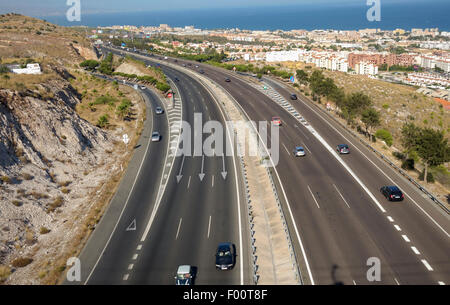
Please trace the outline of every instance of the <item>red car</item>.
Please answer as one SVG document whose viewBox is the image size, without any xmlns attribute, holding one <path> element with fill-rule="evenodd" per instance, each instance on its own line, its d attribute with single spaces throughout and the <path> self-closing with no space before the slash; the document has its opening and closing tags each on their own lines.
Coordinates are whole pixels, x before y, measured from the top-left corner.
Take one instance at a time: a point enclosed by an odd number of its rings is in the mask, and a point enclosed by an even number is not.
<svg viewBox="0 0 450 305">
<path fill-rule="evenodd" d="M 282 125 L 281 120 L 279 117 L 272 117 L 272 123 L 276 126 L 280 126 Z"/>
</svg>

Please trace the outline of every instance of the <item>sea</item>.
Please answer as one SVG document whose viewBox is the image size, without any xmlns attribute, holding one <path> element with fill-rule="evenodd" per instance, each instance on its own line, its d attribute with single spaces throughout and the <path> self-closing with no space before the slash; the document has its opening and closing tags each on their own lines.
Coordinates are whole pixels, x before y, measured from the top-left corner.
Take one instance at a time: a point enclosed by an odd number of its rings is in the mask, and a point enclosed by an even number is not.
<svg viewBox="0 0 450 305">
<path fill-rule="evenodd" d="M 367 21 L 367 12 L 370 8 L 364 0 L 359 3 L 342 5 L 336 4 L 321 5 L 317 4 L 284 6 L 208 9 L 182 10 L 166 10 L 111 13 L 81 14 L 81 22 L 69 22 L 65 16 L 41 16 L 50 22 L 65 26 L 76 26 L 83 25 L 91 27 L 119 25 L 150 26 L 158 26 L 163 23 L 173 27 L 181 27 L 192 25 L 200 29 L 232 29 L 236 28 L 251 30 L 287 30 L 298 29 L 313 30 L 317 29 L 354 30 L 370 28 L 378 28 L 384 30 L 393 30 L 399 28 L 407 30 L 414 28 L 438 28 L 443 31 L 450 31 L 450 1 L 439 1 L 413 2 L 408 1 L 384 4 L 381 0 L 381 21 Z"/>
</svg>

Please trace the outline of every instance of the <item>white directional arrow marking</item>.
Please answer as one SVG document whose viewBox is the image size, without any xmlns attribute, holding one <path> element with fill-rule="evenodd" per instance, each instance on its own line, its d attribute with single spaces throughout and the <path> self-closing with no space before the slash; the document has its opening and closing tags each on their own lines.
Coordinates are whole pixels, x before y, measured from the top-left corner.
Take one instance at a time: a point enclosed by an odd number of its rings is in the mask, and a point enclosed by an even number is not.
<svg viewBox="0 0 450 305">
<path fill-rule="evenodd" d="M 203 181 L 204 175 L 205 177 L 204 170 L 204 157 L 206 156 L 202 155 L 202 160 L 201 173 L 199 175 L 200 180 Z"/>
<path fill-rule="evenodd" d="M 225 169 L 225 157 L 226 156 L 222 155 L 223 163 L 223 169 L 222 173 L 221 173 L 224 180 L 226 180 L 227 175 L 227 171 Z"/>
<path fill-rule="evenodd" d="M 177 178 L 177 183 L 179 183 L 183 176 L 182 174 L 182 170 L 184 165 L 185 157 L 185 155 L 183 155 L 181 167 L 179 173 L 176 178 Z"/>
</svg>

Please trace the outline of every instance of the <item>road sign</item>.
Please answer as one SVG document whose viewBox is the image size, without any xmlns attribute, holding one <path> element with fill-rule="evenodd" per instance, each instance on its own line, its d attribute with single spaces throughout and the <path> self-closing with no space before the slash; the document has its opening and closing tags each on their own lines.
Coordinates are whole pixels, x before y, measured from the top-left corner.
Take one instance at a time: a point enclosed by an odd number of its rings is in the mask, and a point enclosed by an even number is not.
<svg viewBox="0 0 450 305">
<path fill-rule="evenodd" d="M 127 134 L 124 134 L 123 137 L 123 142 L 127 145 L 129 142 L 129 138 Z"/>
<path fill-rule="evenodd" d="M 266 85 L 263 87 L 265 91 L 266 90 L 268 89 Z"/>
<path fill-rule="evenodd" d="M 290 82 L 294 83 L 295 81 L 295 80 L 294 76 L 291 76 L 290 78 Z"/>
<path fill-rule="evenodd" d="M 167 97 L 168 95 L 168 98 L 172 98 L 173 94 L 172 93 L 168 93 Z"/>
</svg>

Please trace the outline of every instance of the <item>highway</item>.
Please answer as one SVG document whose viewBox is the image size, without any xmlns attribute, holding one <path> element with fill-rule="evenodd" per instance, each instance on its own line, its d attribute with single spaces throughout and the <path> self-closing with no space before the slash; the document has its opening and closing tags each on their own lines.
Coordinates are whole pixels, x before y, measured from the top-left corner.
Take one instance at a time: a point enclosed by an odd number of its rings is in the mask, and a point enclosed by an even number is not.
<svg viewBox="0 0 450 305">
<path fill-rule="evenodd" d="M 116 227 L 101 255 L 91 270 L 84 284 L 137 284 L 174 285 L 177 266 L 185 264 L 192 265 L 196 271 L 195 284 L 251 284 L 249 261 L 246 208 L 241 202 L 242 194 L 240 176 L 236 175 L 236 166 L 232 157 L 183 156 L 175 158 L 173 164 L 167 163 L 166 156 L 170 157 L 169 142 L 169 126 L 166 116 L 172 117 L 175 110 L 182 114 L 182 118 L 194 127 L 194 113 L 202 113 L 204 123 L 209 120 L 225 121 L 212 96 L 195 80 L 174 70 L 163 68 L 166 75 L 173 80 L 177 77 L 175 109 L 168 105 L 163 115 L 152 114 L 153 124 L 152 131 L 159 131 L 162 136 L 162 142 L 151 142 L 135 184 Z M 219 271 L 215 269 L 215 252 L 219 242 L 233 242 L 236 246 L 238 255 L 233 270 L 227 271 Z M 103 232 L 101 222 L 95 232 L 100 235 L 106 235 L 111 232 Z M 152 102 L 153 108 L 164 105 L 155 98 Z M 146 94 L 153 95 L 149 90 L 145 90 Z M 81 258 L 86 257 L 89 253 L 84 253 Z M 203 140 L 209 135 L 205 133 Z M 158 190 L 162 195 L 159 199 Z M 182 107 L 179 102 L 181 97 Z M 226 176 L 221 175 L 226 171 Z"/>
<path fill-rule="evenodd" d="M 341 156 L 342 163 L 306 128 L 285 110 L 264 94 L 232 74 L 207 65 L 199 64 L 206 76 L 223 86 L 243 108 L 253 121 L 270 121 L 272 116 L 280 116 L 283 124 L 280 130 L 280 162 L 276 168 L 287 199 L 286 214 L 289 208 L 292 212 L 291 227 L 298 229 L 296 252 L 301 262 L 303 276 L 307 282 L 317 284 L 440 284 L 450 283 L 449 239 L 450 225 L 448 216 L 413 187 L 339 126 L 319 112 L 308 102 L 301 99 L 292 104 L 320 134 L 328 145 L 334 149 L 337 144 L 346 143 L 350 145 L 351 155 Z M 406 194 L 406 200 L 401 203 L 389 203 L 379 192 L 380 186 L 398 184 Z M 379 258 L 381 263 L 381 281 L 368 282 L 366 274 L 370 267 L 366 264 L 370 257 Z M 293 158 L 292 151 L 296 145 L 303 145 L 307 150 L 306 158 Z M 292 92 L 270 82 L 287 101 Z M 178 64 L 187 63 L 178 59 Z M 232 82 L 224 81 L 227 76 Z M 196 70 L 192 64 L 191 69 Z"/>
</svg>

